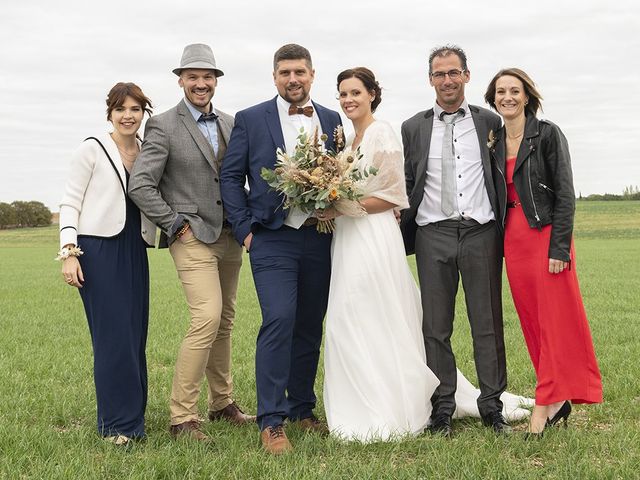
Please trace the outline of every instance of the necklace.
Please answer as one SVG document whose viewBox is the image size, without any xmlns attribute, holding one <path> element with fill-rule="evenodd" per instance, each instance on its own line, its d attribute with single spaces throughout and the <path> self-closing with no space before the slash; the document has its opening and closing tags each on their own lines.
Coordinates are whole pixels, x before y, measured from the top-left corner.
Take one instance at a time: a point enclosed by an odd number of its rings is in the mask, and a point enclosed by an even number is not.
<svg viewBox="0 0 640 480">
<path fill-rule="evenodd" d="M 126 157 L 125 160 L 129 161 L 133 161 L 139 152 L 138 148 L 136 146 L 136 150 L 132 153 L 126 152 L 126 151 L 122 149 L 116 144 L 116 146 L 119 152 L 125 157 Z"/>
<path fill-rule="evenodd" d="M 523 136 L 524 132 L 523 130 L 522 132 L 517 135 L 513 136 L 511 136 L 507 134 L 507 136 L 508 138 L 513 140 L 518 138 L 522 136 Z"/>
</svg>

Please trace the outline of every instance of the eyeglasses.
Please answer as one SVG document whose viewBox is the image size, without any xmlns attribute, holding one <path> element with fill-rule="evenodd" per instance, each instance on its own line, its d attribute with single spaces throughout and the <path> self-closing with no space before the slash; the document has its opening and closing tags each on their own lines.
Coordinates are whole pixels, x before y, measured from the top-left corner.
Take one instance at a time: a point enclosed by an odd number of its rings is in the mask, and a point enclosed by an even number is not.
<svg viewBox="0 0 640 480">
<path fill-rule="evenodd" d="M 432 80 L 441 81 L 448 75 L 451 80 L 455 80 L 459 79 L 462 74 L 466 71 L 464 70 L 452 69 L 447 72 L 443 72 L 439 71 L 433 72 L 430 75 Z"/>
</svg>

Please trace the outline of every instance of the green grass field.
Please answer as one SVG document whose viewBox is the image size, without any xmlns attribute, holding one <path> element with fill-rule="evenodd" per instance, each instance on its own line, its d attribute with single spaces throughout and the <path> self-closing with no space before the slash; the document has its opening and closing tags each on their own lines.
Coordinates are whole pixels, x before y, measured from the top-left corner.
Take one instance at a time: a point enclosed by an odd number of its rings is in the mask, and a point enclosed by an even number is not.
<svg viewBox="0 0 640 480">
<path fill-rule="evenodd" d="M 89 333 L 78 293 L 61 282 L 58 263 L 53 261 L 57 247 L 57 227 L 0 232 L 0 479 L 147 479 L 251 478 L 395 479 L 466 478 L 478 479 L 589 478 L 640 478 L 640 327 L 638 311 L 640 307 L 640 202 L 578 202 L 576 225 L 577 267 L 605 386 L 605 404 L 594 406 L 575 406 L 568 429 L 549 430 L 541 441 L 525 442 L 521 433 L 526 424 L 514 425 L 519 432 L 506 438 L 497 438 L 476 419 L 454 421 L 455 436 L 449 440 L 425 436 L 400 442 L 366 445 L 346 444 L 288 429 L 295 453 L 275 459 L 260 451 L 258 427 L 237 428 L 221 423 L 204 423 L 204 430 L 216 440 L 213 444 L 201 445 L 188 441 L 172 441 L 168 433 L 168 400 L 176 352 L 188 322 L 188 313 L 168 250 L 149 251 L 151 267 L 151 313 L 148 344 L 149 400 L 147 411 L 147 440 L 123 451 L 101 441 L 95 433 L 95 401 Z M 234 376 L 237 401 L 255 412 L 254 351 L 260 317 L 247 258 L 242 272 L 234 337 Z M 535 381 L 507 286 L 503 292 L 510 392 L 533 396 Z M 459 298 L 454 345 L 460 369 L 475 383 L 469 330 L 463 303 Z M 317 378 L 317 393 L 321 399 L 322 369 Z M 199 411 L 206 413 L 206 401 L 202 397 Z M 321 402 L 317 412 L 323 416 Z"/>
</svg>

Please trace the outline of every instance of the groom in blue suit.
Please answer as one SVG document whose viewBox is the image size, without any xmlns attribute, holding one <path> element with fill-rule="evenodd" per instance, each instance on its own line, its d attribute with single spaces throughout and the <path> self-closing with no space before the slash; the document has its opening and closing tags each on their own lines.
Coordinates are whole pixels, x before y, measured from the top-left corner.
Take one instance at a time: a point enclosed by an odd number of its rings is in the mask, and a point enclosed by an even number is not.
<svg viewBox="0 0 640 480">
<path fill-rule="evenodd" d="M 263 448 L 270 453 L 277 454 L 293 450 L 282 427 L 285 418 L 298 423 L 302 429 L 317 431 L 327 430 L 312 413 L 316 403 L 314 388 L 322 334 L 322 324 L 327 305 L 330 274 L 330 235 L 318 233 L 316 229 L 317 219 L 299 210 L 283 210 L 284 198 L 269 187 L 260 175 L 262 167 L 275 168 L 277 147 L 293 153 L 301 127 L 310 134 L 317 128 L 319 133 L 327 134 L 326 149 L 335 149 L 332 132 L 341 123 L 338 113 L 327 109 L 310 100 L 310 91 L 314 76 L 311 57 L 307 49 L 294 43 L 280 48 L 274 55 L 274 81 L 278 94 L 275 98 L 237 113 L 220 178 L 223 203 L 235 237 L 249 252 L 253 276 L 262 313 L 262 324 L 258 335 L 256 355 L 256 375 L 258 406 L 258 420 Z M 244 190 L 248 181 L 249 191 Z"/>
</svg>

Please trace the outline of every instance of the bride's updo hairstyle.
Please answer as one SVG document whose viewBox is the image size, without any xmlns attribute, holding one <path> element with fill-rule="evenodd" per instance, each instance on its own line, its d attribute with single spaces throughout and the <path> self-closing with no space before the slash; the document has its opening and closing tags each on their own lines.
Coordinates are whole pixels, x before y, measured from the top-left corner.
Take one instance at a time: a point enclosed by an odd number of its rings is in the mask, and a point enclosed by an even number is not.
<svg viewBox="0 0 640 480">
<path fill-rule="evenodd" d="M 373 72 L 365 67 L 357 67 L 345 70 L 340 73 L 337 78 L 337 89 L 339 90 L 340 83 L 345 80 L 354 77 L 360 80 L 368 91 L 375 97 L 371 104 L 372 114 L 381 102 L 381 88 L 378 83 Z"/>
</svg>

